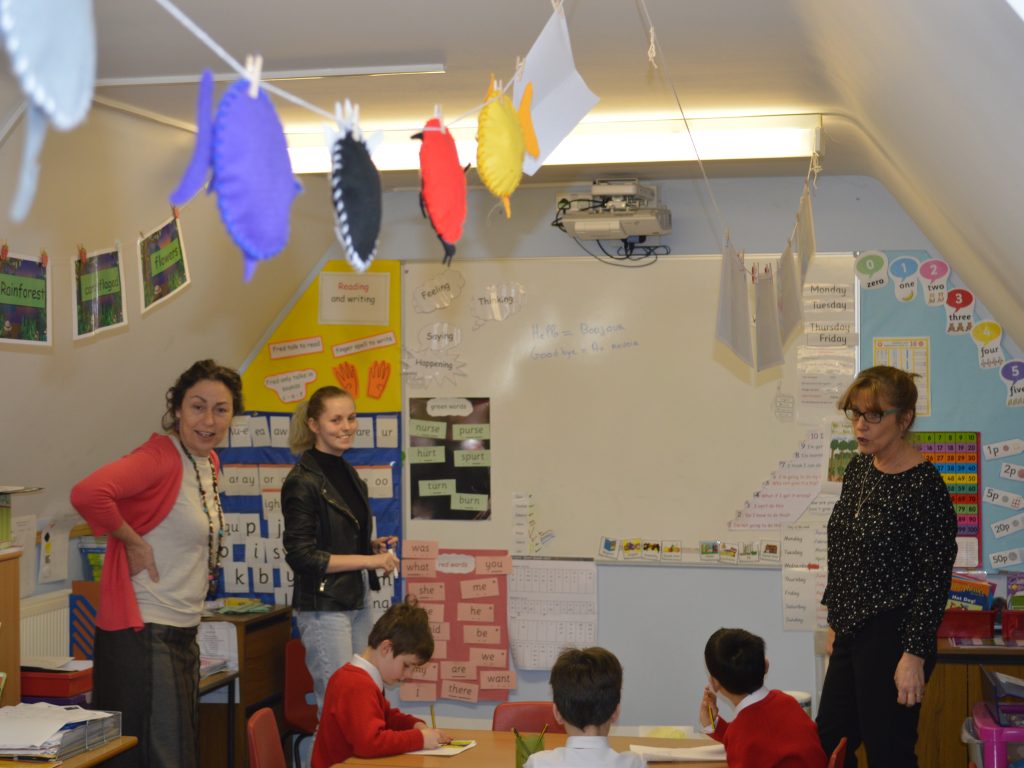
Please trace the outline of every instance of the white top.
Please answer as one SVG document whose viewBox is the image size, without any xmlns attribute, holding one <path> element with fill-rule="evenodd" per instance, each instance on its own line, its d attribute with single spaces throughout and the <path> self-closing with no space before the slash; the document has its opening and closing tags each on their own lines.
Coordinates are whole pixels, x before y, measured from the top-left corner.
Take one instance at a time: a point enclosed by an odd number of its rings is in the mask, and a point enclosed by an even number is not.
<svg viewBox="0 0 1024 768">
<path fill-rule="evenodd" d="M 355 666 L 360 668 L 367 672 L 375 682 L 378 688 L 384 690 L 384 684 L 382 676 L 378 668 L 372 663 L 359 654 L 355 654 L 350 662 Z"/>
<path fill-rule="evenodd" d="M 767 687 L 763 686 L 758 690 L 751 693 L 742 699 L 736 707 L 733 715 L 734 719 L 745 708 L 761 701 L 767 697 L 770 691 Z M 714 724 L 702 727 L 703 732 L 707 734 L 712 734 L 715 730 Z"/>
<path fill-rule="evenodd" d="M 646 764 L 644 758 L 638 754 L 630 752 L 617 753 L 609 746 L 607 736 L 569 736 L 565 747 L 533 754 L 526 763 L 524 768 L 554 768 L 558 766 L 570 766 L 576 768 L 643 768 Z"/>
<path fill-rule="evenodd" d="M 153 582 L 145 569 L 131 578 L 143 621 L 178 627 L 191 627 L 200 624 L 203 603 L 207 595 L 209 563 L 210 523 L 203 511 L 195 470 L 176 439 L 174 440 L 183 466 L 181 487 L 175 503 L 160 524 L 142 537 L 153 549 L 159 581 Z M 213 499 L 213 467 L 209 457 L 195 457 L 207 499 Z"/>
</svg>

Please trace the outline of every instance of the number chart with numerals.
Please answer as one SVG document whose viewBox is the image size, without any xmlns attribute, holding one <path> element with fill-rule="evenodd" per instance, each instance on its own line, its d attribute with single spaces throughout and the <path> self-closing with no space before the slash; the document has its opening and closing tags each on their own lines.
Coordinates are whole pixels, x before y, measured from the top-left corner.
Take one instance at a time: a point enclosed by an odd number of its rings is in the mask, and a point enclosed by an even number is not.
<svg viewBox="0 0 1024 768">
<path fill-rule="evenodd" d="M 978 568 L 981 563 L 981 546 L 982 534 L 981 523 L 980 432 L 912 432 L 909 438 L 923 456 L 934 464 L 941 474 L 948 488 L 957 517 L 958 527 L 957 534 L 958 552 L 955 568 Z"/>
</svg>

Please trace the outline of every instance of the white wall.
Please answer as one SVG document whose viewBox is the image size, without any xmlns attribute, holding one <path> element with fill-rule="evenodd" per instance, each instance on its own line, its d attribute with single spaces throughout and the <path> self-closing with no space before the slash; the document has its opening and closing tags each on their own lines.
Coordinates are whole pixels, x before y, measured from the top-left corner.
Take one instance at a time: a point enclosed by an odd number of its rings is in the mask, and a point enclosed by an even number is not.
<svg viewBox="0 0 1024 768">
<path fill-rule="evenodd" d="M 50 134 L 44 154 L 41 187 L 28 222 L 15 226 L 5 218 L 13 185 L 0 194 L 0 232 L 14 253 L 48 250 L 55 277 L 54 346 L 44 351 L 0 345 L 0 367 L 5 394 L 0 409 L 0 482 L 44 486 L 45 492 L 15 499 L 15 511 L 55 516 L 69 513 L 68 491 L 77 480 L 101 464 L 128 451 L 158 427 L 165 390 L 181 370 L 196 359 L 209 356 L 239 366 L 314 264 L 334 245 L 327 186 L 322 179 L 303 179 L 307 191 L 294 204 L 290 247 L 275 260 L 260 267 L 250 285 L 241 282 L 241 257 L 220 226 L 214 200 L 203 195 L 183 210 L 182 219 L 193 285 L 166 305 L 140 318 L 136 265 L 128 264 L 129 328 L 79 344 L 71 343 L 68 264 L 80 242 L 91 251 L 119 239 L 130 256 L 140 229 L 151 229 L 168 216 L 166 198 L 191 152 L 190 135 L 96 108 L 85 126 L 70 135 Z M 704 680 L 702 652 L 707 635 L 720 626 L 743 626 L 766 637 L 772 665 L 769 685 L 810 691 L 814 686 L 811 636 L 781 632 L 779 572 L 621 566 L 600 568 L 600 642 L 621 656 L 627 674 L 622 723 L 693 723 Z M 933 247 L 882 186 L 868 177 L 821 177 L 814 200 L 819 251 Z M 558 188 L 523 188 L 513 196 L 513 218 L 508 222 L 487 192 L 472 188 L 467 226 L 456 259 L 574 255 L 581 253 L 573 241 L 549 226 Z M 779 252 L 791 230 L 802 185 L 801 177 L 714 180 L 713 193 L 736 245 L 751 252 Z M 415 190 L 386 193 L 380 258 L 441 261 L 441 247 L 420 214 Z M 676 254 L 717 253 L 719 246 L 706 214 L 709 204 L 698 181 L 661 182 L 662 197 L 674 214 L 674 234 L 667 240 Z M 0 175 L 12 180 L 21 155 L 20 129 L 0 149 Z M 515 698 L 547 698 L 546 673 L 523 673 Z M 488 712 L 445 702 L 437 708 L 441 717 L 490 717 Z M 714 302 L 708 297 L 708 333 L 713 326 Z"/>
</svg>

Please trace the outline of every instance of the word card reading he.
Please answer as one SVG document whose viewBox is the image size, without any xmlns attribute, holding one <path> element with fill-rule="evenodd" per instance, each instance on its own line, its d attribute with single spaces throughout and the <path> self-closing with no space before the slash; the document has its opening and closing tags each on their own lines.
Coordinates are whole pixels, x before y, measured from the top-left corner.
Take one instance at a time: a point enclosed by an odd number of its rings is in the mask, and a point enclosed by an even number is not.
<svg viewBox="0 0 1024 768">
<path fill-rule="evenodd" d="M 446 680 L 475 680 L 477 676 L 477 670 L 476 666 L 468 662 L 462 661 L 446 661 L 441 663 L 441 677 Z"/>
<path fill-rule="evenodd" d="M 474 703 L 478 702 L 479 692 L 479 685 L 467 682 L 447 680 L 442 682 L 441 687 L 441 698 Z"/>
<path fill-rule="evenodd" d="M 407 593 L 414 596 L 421 602 L 445 602 L 445 584 L 442 582 L 418 582 L 412 581 L 407 584 Z M 403 560 L 403 565 L 407 565 L 410 560 Z"/>
<path fill-rule="evenodd" d="M 486 667 L 504 669 L 508 668 L 508 662 L 507 651 L 503 649 L 496 649 L 473 647 L 468 648 L 469 661 L 480 667 Z"/>
<path fill-rule="evenodd" d="M 466 599 L 490 597 L 498 597 L 500 593 L 498 580 L 495 578 L 489 578 L 485 579 L 468 579 L 460 582 L 461 599 Z"/>
<path fill-rule="evenodd" d="M 493 623 L 495 620 L 495 606 L 490 603 L 467 603 L 461 602 L 457 604 L 457 620 L 460 622 L 482 622 Z"/>
<path fill-rule="evenodd" d="M 450 622 L 440 622 L 436 623 L 432 622 L 430 624 L 431 631 L 435 641 L 440 640 L 446 641 L 450 639 L 451 627 Z"/>
<path fill-rule="evenodd" d="M 437 700 L 437 687 L 436 683 L 430 682 L 405 682 L 401 684 L 399 691 L 399 696 L 402 701 L 411 702 L 432 702 Z"/>
<path fill-rule="evenodd" d="M 502 643 L 501 632 L 501 627 L 498 625 L 468 625 L 462 627 L 463 631 L 463 639 L 466 644 L 500 645 Z"/>
</svg>

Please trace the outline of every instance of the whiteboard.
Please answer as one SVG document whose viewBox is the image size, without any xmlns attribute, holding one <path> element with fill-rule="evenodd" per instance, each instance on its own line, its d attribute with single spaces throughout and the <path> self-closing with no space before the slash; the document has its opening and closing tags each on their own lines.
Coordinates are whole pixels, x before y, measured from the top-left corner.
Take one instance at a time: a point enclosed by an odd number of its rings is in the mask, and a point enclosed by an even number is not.
<svg viewBox="0 0 1024 768">
<path fill-rule="evenodd" d="M 661 257 L 654 265 L 641 268 L 614 267 L 588 258 L 458 261 L 449 269 L 437 264 L 406 264 L 403 268 L 403 333 L 407 447 L 409 403 L 418 398 L 485 398 L 489 400 L 490 448 L 490 517 L 482 520 L 411 519 L 406 498 L 406 538 L 441 541 L 446 547 L 505 548 L 521 554 L 524 516 L 534 535 L 545 535 L 541 549 L 525 553 L 559 557 L 597 557 L 603 538 L 682 541 L 686 550 L 705 540 L 730 541 L 765 538 L 760 531 L 729 532 L 729 522 L 783 459 L 791 458 L 807 432 L 807 425 L 779 418 L 776 395 L 796 395 L 796 342 L 788 345 L 785 366 L 759 374 L 751 372 L 714 338 L 721 256 Z M 854 283 L 852 254 L 818 255 L 811 264 L 807 282 Z"/>
</svg>

